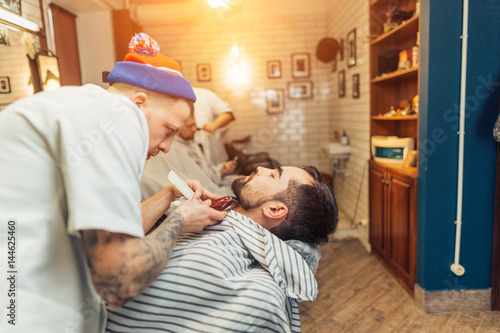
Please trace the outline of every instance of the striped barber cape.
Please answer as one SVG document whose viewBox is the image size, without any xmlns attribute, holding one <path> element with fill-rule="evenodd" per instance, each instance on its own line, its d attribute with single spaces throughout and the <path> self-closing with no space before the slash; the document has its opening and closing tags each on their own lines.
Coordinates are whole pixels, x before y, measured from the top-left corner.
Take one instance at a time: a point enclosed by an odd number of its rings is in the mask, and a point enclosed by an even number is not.
<svg viewBox="0 0 500 333">
<path fill-rule="evenodd" d="M 107 332 L 275 332 L 301 332 L 299 313 L 297 303 L 301 301 L 313 301 L 317 294 L 317 284 L 313 273 L 302 257 L 284 242 L 250 219 L 234 211 L 229 211 L 225 219 L 218 225 L 205 228 L 202 232 L 183 234 L 179 237 L 170 260 L 162 273 L 152 285 L 136 298 L 118 309 L 108 309 Z"/>
</svg>

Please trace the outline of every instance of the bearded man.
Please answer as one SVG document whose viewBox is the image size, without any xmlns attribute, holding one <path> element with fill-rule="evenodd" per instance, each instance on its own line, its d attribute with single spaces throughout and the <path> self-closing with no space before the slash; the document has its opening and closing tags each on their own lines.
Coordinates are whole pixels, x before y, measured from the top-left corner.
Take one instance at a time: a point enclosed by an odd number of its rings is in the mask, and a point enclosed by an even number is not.
<svg viewBox="0 0 500 333">
<path fill-rule="evenodd" d="M 133 332 L 138 330 L 208 332 L 218 331 L 271 332 L 300 332 L 300 321 L 297 303 L 301 301 L 314 301 L 318 289 L 314 274 L 319 255 L 318 244 L 327 243 L 329 234 L 335 231 L 338 219 L 338 210 L 333 193 L 316 168 L 279 167 L 273 170 L 259 167 L 254 174 L 234 180 L 232 187 L 238 201 L 218 225 L 207 227 L 200 232 L 184 234 L 178 238 L 171 259 L 157 280 L 142 294 L 119 309 L 109 311 L 107 332 Z"/>
</svg>

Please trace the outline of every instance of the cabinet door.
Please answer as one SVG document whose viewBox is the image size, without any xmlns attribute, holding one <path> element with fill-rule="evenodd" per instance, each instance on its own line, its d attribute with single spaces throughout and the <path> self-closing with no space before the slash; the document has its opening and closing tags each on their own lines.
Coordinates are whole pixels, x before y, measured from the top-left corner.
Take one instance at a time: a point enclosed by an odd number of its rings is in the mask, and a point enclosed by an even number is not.
<svg viewBox="0 0 500 333">
<path fill-rule="evenodd" d="M 384 201 L 384 197 L 386 196 L 384 170 L 376 165 L 370 165 L 369 174 L 369 213 L 370 217 L 369 236 L 373 252 L 374 251 L 384 258 L 386 250 L 384 219 L 386 212 Z"/>
<path fill-rule="evenodd" d="M 389 264 L 395 272 L 411 290 L 413 290 L 415 279 L 415 269 L 416 221 L 416 199 L 415 201 L 416 189 L 415 180 L 410 177 L 399 176 L 388 172 L 390 191 L 390 198 L 388 204 L 389 213 L 387 220 L 389 231 L 389 248 L 387 252 Z"/>
</svg>

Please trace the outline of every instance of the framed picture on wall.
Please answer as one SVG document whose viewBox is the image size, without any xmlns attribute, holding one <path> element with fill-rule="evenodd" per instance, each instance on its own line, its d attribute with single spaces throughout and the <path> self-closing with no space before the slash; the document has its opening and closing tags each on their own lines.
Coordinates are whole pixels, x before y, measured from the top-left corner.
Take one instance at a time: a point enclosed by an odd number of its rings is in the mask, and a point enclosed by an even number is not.
<svg viewBox="0 0 500 333">
<path fill-rule="evenodd" d="M 360 94 L 359 89 L 360 89 L 359 85 L 359 81 L 360 75 L 358 74 L 354 74 L 352 77 L 352 97 L 356 99 L 360 97 Z"/>
<path fill-rule="evenodd" d="M 10 78 L 8 77 L 0 77 L 0 93 L 5 94 L 11 93 Z"/>
<path fill-rule="evenodd" d="M 313 88 L 313 82 L 311 81 L 306 81 L 302 82 L 289 82 L 288 85 L 288 95 L 290 99 L 307 99 L 312 98 L 313 94 L 312 90 Z"/>
<path fill-rule="evenodd" d="M 355 66 L 357 61 L 356 58 L 356 27 L 347 34 L 347 39 L 346 43 L 347 49 L 347 66 L 350 67 Z"/>
<path fill-rule="evenodd" d="M 335 57 L 334 58 L 331 63 L 331 72 L 333 73 L 337 71 L 337 56 Z"/>
<path fill-rule="evenodd" d="M 282 75 L 281 70 L 281 61 L 277 60 L 270 60 L 272 61 L 267 61 L 267 77 L 270 78 L 281 78 Z"/>
<path fill-rule="evenodd" d="M 19 15 L 21 15 L 21 0 L 0 0 L 0 5 L 1 7 L 9 10 Z"/>
<path fill-rule="evenodd" d="M 310 77 L 310 54 L 308 53 L 295 53 L 297 54 L 292 54 L 292 77 L 295 78 L 306 78 Z"/>
<path fill-rule="evenodd" d="M 282 89 L 267 89 L 266 92 L 266 97 L 267 111 L 269 114 L 273 114 L 282 113 L 284 109 L 284 90 Z"/>
<path fill-rule="evenodd" d="M 338 74 L 338 96 L 340 97 L 344 97 L 345 95 L 345 70 L 341 70 Z"/>
<path fill-rule="evenodd" d="M 211 65 L 208 63 L 202 63 L 197 65 L 197 78 L 198 82 L 207 82 L 211 81 Z"/>
</svg>

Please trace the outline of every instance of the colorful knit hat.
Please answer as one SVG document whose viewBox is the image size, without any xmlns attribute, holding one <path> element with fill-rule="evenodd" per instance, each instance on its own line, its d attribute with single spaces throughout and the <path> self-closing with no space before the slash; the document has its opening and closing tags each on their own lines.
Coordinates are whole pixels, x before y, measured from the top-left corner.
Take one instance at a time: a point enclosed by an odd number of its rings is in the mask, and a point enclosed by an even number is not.
<svg viewBox="0 0 500 333">
<path fill-rule="evenodd" d="M 160 48 L 157 42 L 144 33 L 137 33 L 131 40 L 129 44 L 129 52 L 125 57 L 124 61 L 116 63 L 107 78 L 111 85 L 116 82 L 121 82 L 162 94 L 186 98 L 195 102 L 196 98 L 191 85 L 189 81 L 182 76 L 181 70 L 179 64 L 173 60 L 163 55 L 159 54 Z"/>
</svg>

